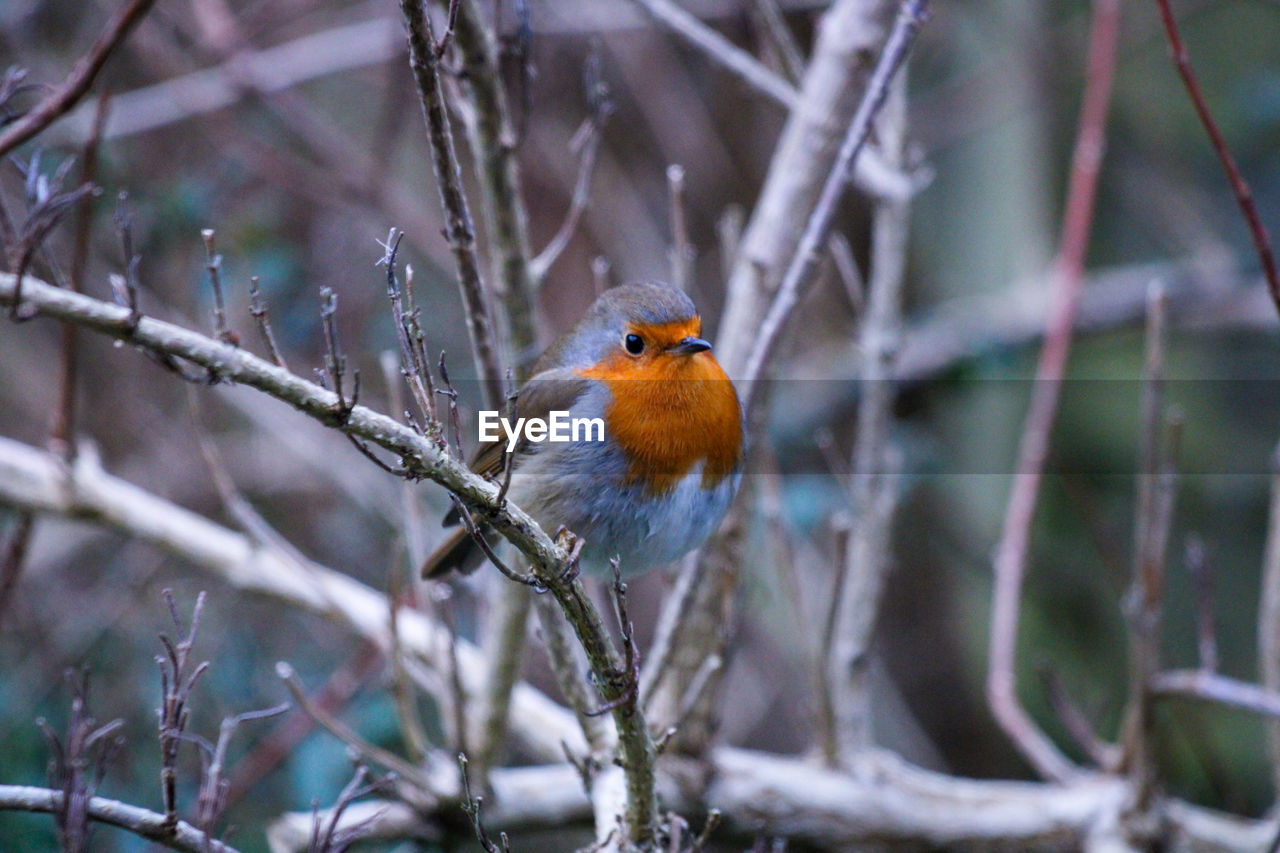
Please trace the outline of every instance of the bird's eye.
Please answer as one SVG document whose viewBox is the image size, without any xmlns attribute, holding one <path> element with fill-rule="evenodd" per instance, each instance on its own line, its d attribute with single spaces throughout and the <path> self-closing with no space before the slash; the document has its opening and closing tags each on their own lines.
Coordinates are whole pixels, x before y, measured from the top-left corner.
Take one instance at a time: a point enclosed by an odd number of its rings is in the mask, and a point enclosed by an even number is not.
<svg viewBox="0 0 1280 853">
<path fill-rule="evenodd" d="M 625 336 L 623 341 L 625 350 L 632 355 L 640 355 L 643 351 L 645 346 L 644 341 L 639 335 L 632 333 Z"/>
</svg>

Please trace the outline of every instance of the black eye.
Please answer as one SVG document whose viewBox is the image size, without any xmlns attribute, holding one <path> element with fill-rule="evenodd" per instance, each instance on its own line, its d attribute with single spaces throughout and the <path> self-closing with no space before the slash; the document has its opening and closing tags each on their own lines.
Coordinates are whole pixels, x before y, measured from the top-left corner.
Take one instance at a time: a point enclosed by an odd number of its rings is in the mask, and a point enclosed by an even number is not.
<svg viewBox="0 0 1280 853">
<path fill-rule="evenodd" d="M 638 355 L 643 352 L 645 345 L 643 340 L 638 334 L 627 334 L 624 338 L 624 347 L 629 354 Z"/>
</svg>

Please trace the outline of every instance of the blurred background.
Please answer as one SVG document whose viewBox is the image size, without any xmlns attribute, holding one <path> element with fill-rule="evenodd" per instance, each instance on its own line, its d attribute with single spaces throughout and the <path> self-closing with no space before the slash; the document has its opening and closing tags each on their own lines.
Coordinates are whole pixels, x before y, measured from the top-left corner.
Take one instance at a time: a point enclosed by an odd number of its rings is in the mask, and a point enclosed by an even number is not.
<svg viewBox="0 0 1280 853">
<path fill-rule="evenodd" d="M 388 410 L 378 355 L 395 345 L 378 243 L 393 225 L 407 232 L 400 259 L 414 265 L 430 348 L 447 352 L 468 412 L 478 403 L 461 309 L 395 3 L 285 0 L 161 0 L 107 67 L 95 92 L 112 92 L 99 157 L 85 290 L 104 299 L 123 258 L 112 214 L 127 191 L 146 313 L 209 330 L 212 302 L 200 229 L 215 228 L 231 322 L 247 346 L 260 352 L 248 311 L 248 277 L 258 276 L 286 359 L 303 376 L 322 364 L 319 288 L 333 288 L 342 347 L 364 376 L 362 402 Z M 913 199 L 901 394 L 892 439 L 905 455 L 888 584 L 876 643 L 877 739 L 923 765 L 975 777 L 1031 778 L 983 703 L 992 549 L 997 539 L 1036 354 L 1081 88 L 1089 5 L 1075 0 L 938 3 L 909 64 L 910 155 L 924 186 Z M 1170 294 L 1169 397 L 1186 415 L 1163 642 L 1169 665 L 1195 666 L 1196 597 L 1181 557 L 1188 536 L 1202 539 L 1212 574 L 1222 672 L 1256 678 L 1256 618 L 1272 451 L 1280 435 L 1276 314 L 1265 295 L 1243 221 L 1171 64 L 1153 4 L 1127 4 L 1082 316 L 1035 527 L 1021 631 L 1019 680 L 1029 709 L 1071 751 L 1039 676 L 1052 672 L 1105 737 L 1115 737 L 1125 686 L 1123 599 L 1130 571 L 1145 289 L 1157 277 Z M 724 300 L 724 225 L 751 208 L 786 115 L 620 0 L 530 0 L 531 39 L 523 40 L 510 3 L 496 8 L 512 104 L 523 104 L 518 154 L 535 251 L 556 233 L 569 206 L 579 162 L 569 143 L 588 114 L 582 71 L 593 54 L 615 110 L 605 126 L 587 214 L 548 277 L 539 305 L 548 334 L 567 329 L 594 297 L 602 257 L 608 283 L 670 275 L 672 228 L 667 166 L 683 166 L 688 235 L 695 252 L 691 291 L 713 338 Z M 341 716 L 368 739 L 398 749 L 395 715 L 379 656 L 335 625 L 231 589 L 174 558 L 90 524 L 41 518 L 13 599 L 0 618 L 0 781 L 42 785 L 47 751 L 33 720 L 65 721 L 70 701 L 63 670 L 89 665 L 95 715 L 126 720 L 127 745 L 101 788 L 105 795 L 158 808 L 156 633 L 173 630 L 160 591 L 170 586 L 187 613 L 200 589 L 210 593 L 196 656 L 212 660 L 190 727 L 212 738 L 221 716 L 286 700 L 273 663 L 289 660 L 309 687 L 336 691 Z M 83 334 L 77 432 L 97 447 L 108 471 L 222 523 L 230 523 L 198 448 L 207 431 L 243 496 L 305 555 L 381 589 L 407 572 L 400 537 L 400 484 L 360 458 L 340 436 L 245 388 L 195 388 L 197 422 L 188 411 L 189 389 L 137 353 Z M 793 578 L 771 537 L 748 548 L 735 654 L 721 707 L 724 739 L 789 754 L 812 747 L 812 682 L 805 650 L 833 577 L 831 519 L 848 512 L 848 498 L 823 446 L 848 459 L 857 392 L 857 307 L 831 275 L 806 302 L 773 373 L 779 380 L 762 441 L 778 471 L 768 475 L 793 558 Z M 1175 6 L 1204 90 L 1269 226 L 1280 221 L 1280 5 L 1186 0 Z M 1203 804 L 1256 816 L 1273 801 L 1261 722 L 1248 715 L 1178 700 L 1160 704 L 1159 758 L 1172 792 Z M 332 801 L 351 771 L 341 744 L 286 719 L 247 725 L 237 737 L 233 844 L 262 851 L 262 826 L 279 812 Z M 0 64 L 28 67 L 31 82 L 57 84 L 96 36 L 115 2 L 0 2 Z M 45 321 L 0 325 L 0 435 L 44 447 L 60 377 L 58 329 Z M 775 66 L 749 2 L 688 0 L 682 5 Z M 95 116 L 90 102 L 42 135 L 41 169 L 80 154 Z M 55 842 L 48 817 L 0 813 L 5 850 L 47 850 Z M 634 583 L 636 624 L 645 643 L 671 579 L 659 571 Z M 858 199 L 843 209 L 841 227 L 860 263 L 868 256 L 868 210 Z M 821 2 L 780 0 L 788 24 L 807 51 Z M 483 611 L 484 577 L 455 595 L 463 632 Z M 23 176 L 9 162 L 0 165 L 0 192 L 10 211 L 21 211 Z M 447 496 L 426 483 L 417 489 L 432 542 Z M 138 849 L 135 841 L 99 827 L 100 849 Z M 62 227 L 48 244 L 54 257 L 69 256 L 74 227 Z M 540 652 L 532 652 L 529 677 L 555 695 Z M 287 745 L 277 762 L 262 761 L 262 742 Z M 0 535 L 14 526 L 14 514 L 0 506 Z"/>
</svg>

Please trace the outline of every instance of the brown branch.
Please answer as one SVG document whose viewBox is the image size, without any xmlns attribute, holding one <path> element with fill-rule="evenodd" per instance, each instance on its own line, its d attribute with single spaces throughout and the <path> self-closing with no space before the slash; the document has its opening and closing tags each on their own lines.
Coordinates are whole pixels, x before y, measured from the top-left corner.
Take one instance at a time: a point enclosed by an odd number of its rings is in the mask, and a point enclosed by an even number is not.
<svg viewBox="0 0 1280 853">
<path fill-rule="evenodd" d="M 998 723 L 1033 767 L 1044 777 L 1061 780 L 1075 771 L 1072 764 L 1047 737 L 1023 707 L 1016 693 L 1014 667 L 1022 586 L 1038 492 L 1066 364 L 1075 312 L 1079 301 L 1083 264 L 1088 240 L 1105 135 L 1105 120 L 1110 98 L 1118 36 L 1119 10 L 1117 0 L 1094 0 L 1085 88 L 1077 132 L 1057 261 L 1055 294 L 1017 455 L 1017 465 L 994 562 L 995 582 L 986 689 L 988 702 Z"/>
<path fill-rule="evenodd" d="M 1208 135 L 1226 173 L 1235 197 L 1249 228 L 1254 247 L 1262 267 L 1273 302 L 1280 312 L 1280 278 L 1269 236 L 1256 208 L 1251 191 L 1228 148 L 1226 141 L 1211 114 L 1189 60 L 1188 52 L 1182 41 L 1168 0 L 1156 0 L 1168 39 L 1173 60 L 1198 116 Z"/>
<path fill-rule="evenodd" d="M 439 75 L 439 59 L 429 17 L 421 0 L 400 0 L 400 8 L 408 27 L 410 62 L 417 86 L 429 137 L 432 160 L 442 207 L 446 218 L 446 236 L 452 251 L 465 310 L 470 340 L 483 394 L 484 405 L 491 409 L 500 408 L 502 397 L 502 374 L 494 333 L 494 327 L 477 256 L 473 223 L 461 182 L 459 165 Z"/>
<path fill-rule="evenodd" d="M 537 277 L 532 266 L 526 211 L 521 194 L 521 180 L 515 148 L 515 134 L 499 65 L 498 50 L 488 19 L 487 7 L 476 0 L 460 0 L 456 8 L 455 44 L 462 56 L 465 76 L 474 109 L 464 114 L 481 192 L 480 201 L 489 236 L 494 275 L 505 310 L 512 356 L 518 379 L 524 380 L 526 367 L 535 359 L 541 331 L 536 296 Z"/>
<path fill-rule="evenodd" d="M 354 750 L 364 759 L 387 768 L 413 784 L 426 796 L 434 795 L 430 779 L 421 768 L 406 761 L 396 754 L 368 742 L 335 716 L 327 709 L 315 703 L 305 690 L 294 669 L 287 662 L 279 661 L 276 665 L 276 675 L 283 682 L 298 706 L 320 726 Z"/>
<path fill-rule="evenodd" d="M 34 527 L 34 515 L 29 512 L 22 512 L 18 516 L 7 537 L 3 550 L 0 554 L 0 622 L 11 599 L 24 565 Z"/>
<path fill-rule="evenodd" d="M 59 400 L 50 428 L 50 447 L 68 458 L 75 448 L 76 397 L 79 360 L 78 331 L 68 324 L 61 329 L 62 370 L 59 387 Z M 81 203 L 77 218 L 68 282 L 71 290 L 82 291 L 94 211 L 92 196 L 87 196 Z M 92 128 L 81 155 L 81 185 L 96 186 L 100 143 L 110 103 L 109 92 L 98 99 Z"/>
<path fill-rule="evenodd" d="M 69 76 L 60 86 L 0 134 L 0 157 L 36 135 L 58 118 L 67 112 L 87 93 L 104 64 L 117 47 L 154 4 L 155 0 L 131 0 L 116 11 L 87 54 L 79 60 Z"/>
</svg>

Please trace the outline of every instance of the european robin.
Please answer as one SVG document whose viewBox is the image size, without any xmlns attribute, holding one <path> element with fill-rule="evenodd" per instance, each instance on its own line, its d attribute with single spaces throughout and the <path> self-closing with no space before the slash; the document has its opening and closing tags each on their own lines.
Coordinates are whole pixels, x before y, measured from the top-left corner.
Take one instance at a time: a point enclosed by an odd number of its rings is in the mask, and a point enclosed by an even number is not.
<svg viewBox="0 0 1280 853">
<path fill-rule="evenodd" d="M 612 287 L 597 299 L 583 318 L 542 355 L 516 399 L 516 419 L 547 418 L 554 412 L 567 412 L 570 419 L 601 419 L 604 430 L 580 429 L 568 441 L 534 441 L 522 434 L 512 449 L 509 497 L 549 532 L 563 526 L 585 540 L 579 563 L 588 573 L 607 574 L 610 558 L 618 557 L 621 571 L 630 576 L 673 561 L 702 543 L 722 520 L 740 481 L 744 442 L 742 411 L 735 389 L 701 336 L 701 320 L 691 300 L 681 291 L 656 281 Z M 423 577 L 435 577 L 454 569 L 470 572 L 482 562 L 483 553 L 465 529 L 459 529 L 424 563 Z M 481 444 L 471 464 L 475 471 L 497 476 L 502 472 L 507 435 Z M 458 523 L 456 511 L 444 523 Z"/>
</svg>

